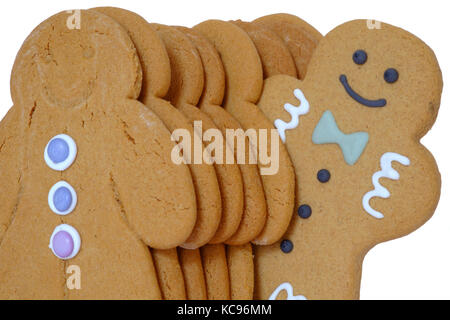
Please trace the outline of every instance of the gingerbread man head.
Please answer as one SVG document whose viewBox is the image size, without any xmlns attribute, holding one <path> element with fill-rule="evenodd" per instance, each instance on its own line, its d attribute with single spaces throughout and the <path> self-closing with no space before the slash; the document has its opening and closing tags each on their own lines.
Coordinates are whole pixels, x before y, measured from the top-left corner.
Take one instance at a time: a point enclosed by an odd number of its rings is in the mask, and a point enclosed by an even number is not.
<svg viewBox="0 0 450 320">
<path fill-rule="evenodd" d="M 439 106 L 442 87 L 441 73 L 433 51 L 418 38 L 403 30 L 380 22 L 380 29 L 371 27 L 366 20 L 356 20 L 344 24 L 331 31 L 320 43 L 309 65 L 306 82 L 313 84 L 322 92 L 319 102 L 329 106 L 332 100 L 335 109 L 343 109 L 356 126 L 366 126 L 369 131 L 377 131 L 379 127 L 387 125 L 398 131 L 402 136 L 412 135 L 418 137 L 424 135 L 434 122 Z"/>
<path fill-rule="evenodd" d="M 287 291 L 293 296 L 300 294 L 313 299 L 358 297 L 362 260 L 369 249 L 378 243 L 408 234 L 423 224 L 433 213 L 439 199 L 440 187 L 439 171 L 431 154 L 418 141 L 433 124 L 437 115 L 442 87 L 441 73 L 433 51 L 420 40 L 404 30 L 382 23 L 377 28 L 363 19 L 346 23 L 336 28 L 322 39 L 313 55 L 304 81 L 285 76 L 274 76 L 265 81 L 264 90 L 258 105 L 277 128 L 281 139 L 285 144 L 295 168 L 297 179 L 296 211 L 284 239 L 274 246 L 257 248 L 257 267 L 258 273 L 256 295 L 260 298 L 268 298 L 274 291 L 279 298 Z M 273 273 L 274 266 L 284 272 Z"/>
</svg>

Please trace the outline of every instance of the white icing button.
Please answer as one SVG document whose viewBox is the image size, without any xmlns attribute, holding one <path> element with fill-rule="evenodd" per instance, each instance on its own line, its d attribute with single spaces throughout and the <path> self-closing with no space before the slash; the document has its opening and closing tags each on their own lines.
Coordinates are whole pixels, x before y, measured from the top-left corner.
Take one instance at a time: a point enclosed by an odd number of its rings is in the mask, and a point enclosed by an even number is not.
<svg viewBox="0 0 450 320">
<path fill-rule="evenodd" d="M 77 147 L 75 141 L 69 136 L 65 134 L 59 134 L 51 139 L 47 145 L 44 152 L 44 157 L 45 161 L 50 168 L 57 171 L 63 171 L 70 167 L 74 161 L 76 157 L 77 151 Z"/>
<path fill-rule="evenodd" d="M 71 185 L 64 181 L 58 181 L 50 190 L 48 196 L 48 202 L 49 206 L 53 212 L 59 215 L 66 215 L 72 212 L 76 206 L 77 202 L 77 195 L 75 191 Z"/>
<path fill-rule="evenodd" d="M 54 255 L 60 259 L 65 260 L 71 259 L 77 255 L 80 249 L 81 243 L 81 239 L 79 234 L 76 229 L 69 225 L 65 224 L 61 224 L 55 228 L 50 239 L 49 247 L 52 251 Z"/>
</svg>

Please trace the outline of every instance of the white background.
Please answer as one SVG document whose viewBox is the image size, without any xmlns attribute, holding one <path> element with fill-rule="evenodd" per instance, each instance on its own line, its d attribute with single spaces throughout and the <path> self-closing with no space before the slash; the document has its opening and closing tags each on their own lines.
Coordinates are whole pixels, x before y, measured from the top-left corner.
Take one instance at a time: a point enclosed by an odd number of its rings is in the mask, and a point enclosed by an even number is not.
<svg viewBox="0 0 450 320">
<path fill-rule="evenodd" d="M 0 30 L 2 37 L 0 56 L 0 117 L 1 119 L 12 104 L 9 91 L 10 72 L 17 52 L 25 38 L 39 23 L 57 12 L 70 9 L 87 8 L 98 6 L 117 6 L 137 12 L 149 21 L 172 25 L 192 26 L 202 21 L 213 18 L 225 20 L 240 19 L 249 21 L 266 14 L 284 12 L 297 15 L 307 21 L 324 34 L 345 21 L 359 18 L 380 20 L 406 29 L 425 41 L 435 52 L 440 63 L 444 78 L 444 89 L 439 117 L 433 128 L 422 141 L 435 156 L 441 171 L 443 184 L 441 198 L 437 211 L 431 220 L 417 231 L 407 237 L 379 245 L 368 253 L 364 262 L 361 292 L 361 299 L 450 299 L 450 201 L 449 192 L 450 170 L 450 150 L 449 146 L 450 128 L 450 99 L 445 86 L 450 84 L 450 71 L 449 10 L 448 1 L 408 1 L 378 0 L 368 1 L 298 0 L 294 1 L 272 0 L 247 1 L 243 0 L 203 1 L 187 0 L 135 1 L 131 0 L 113 1 L 43 1 L 25 1 L 13 0 L 5 2 L 0 13 Z"/>
</svg>

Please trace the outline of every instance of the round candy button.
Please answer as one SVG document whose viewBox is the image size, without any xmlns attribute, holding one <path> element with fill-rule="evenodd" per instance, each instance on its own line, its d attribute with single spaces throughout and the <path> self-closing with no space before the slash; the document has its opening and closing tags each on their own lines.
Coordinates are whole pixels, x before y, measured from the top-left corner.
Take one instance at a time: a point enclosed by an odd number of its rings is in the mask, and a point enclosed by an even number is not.
<svg viewBox="0 0 450 320">
<path fill-rule="evenodd" d="M 293 249 L 293 243 L 289 240 L 283 240 L 280 244 L 280 249 L 281 249 L 283 253 L 290 253 Z"/>
<path fill-rule="evenodd" d="M 54 194 L 53 198 L 53 202 L 55 206 L 56 209 L 63 212 L 67 210 L 71 206 L 72 202 L 72 197 L 71 193 L 69 189 L 65 187 L 59 187 Z"/>
<path fill-rule="evenodd" d="M 55 228 L 51 237 L 49 247 L 53 251 L 54 255 L 61 259 L 65 260 L 70 259 L 76 256 L 80 249 L 81 243 L 81 239 L 76 229 L 69 225 L 65 224 L 61 224 Z"/>
<path fill-rule="evenodd" d="M 69 257 L 72 253 L 74 248 L 74 244 L 73 239 L 69 233 L 65 231 L 58 231 L 54 236 L 52 242 L 52 246 L 53 250 L 58 257 L 65 258 Z"/>
<path fill-rule="evenodd" d="M 62 171 L 67 169 L 72 164 L 75 159 L 77 152 L 77 147 L 74 140 L 69 136 L 65 134 L 61 134 L 52 138 L 47 145 L 45 149 L 44 158 L 48 166 L 54 170 L 58 171 Z"/>
<path fill-rule="evenodd" d="M 48 196 L 48 202 L 49 206 L 53 212 L 59 215 L 66 215 L 72 212 L 76 206 L 77 202 L 77 195 L 75 191 L 71 185 L 64 181 L 58 181 L 50 190 Z"/>
<path fill-rule="evenodd" d="M 62 162 L 67 159 L 67 158 L 69 154 L 69 146 L 67 142 L 63 139 L 59 138 L 55 138 L 50 141 L 48 147 L 47 152 L 49 157 L 52 162 L 57 164 Z"/>
<path fill-rule="evenodd" d="M 299 216 L 300 217 L 304 219 L 308 219 L 311 215 L 312 214 L 312 210 L 310 206 L 305 204 L 305 205 L 300 205 L 297 212 Z"/>
<path fill-rule="evenodd" d="M 329 181 L 331 176 L 330 172 L 329 171 L 325 169 L 320 169 L 317 174 L 317 178 L 321 183 L 325 183 Z"/>
</svg>

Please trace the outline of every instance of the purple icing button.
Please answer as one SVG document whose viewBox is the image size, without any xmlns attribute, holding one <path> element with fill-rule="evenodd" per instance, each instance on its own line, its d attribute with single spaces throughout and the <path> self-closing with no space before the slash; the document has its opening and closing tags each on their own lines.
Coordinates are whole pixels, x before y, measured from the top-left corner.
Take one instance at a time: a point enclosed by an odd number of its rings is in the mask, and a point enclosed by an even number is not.
<svg viewBox="0 0 450 320">
<path fill-rule="evenodd" d="M 59 187 L 55 192 L 53 198 L 54 205 L 57 210 L 61 212 L 67 211 L 70 207 L 72 204 L 72 195 L 69 189 L 65 187 Z"/>
<path fill-rule="evenodd" d="M 54 236 L 52 242 L 52 246 L 53 250 L 56 254 L 58 256 L 62 258 L 66 258 L 70 256 L 72 254 L 74 247 L 74 242 L 72 237 L 68 232 L 64 231 L 58 231 Z"/>
<path fill-rule="evenodd" d="M 47 151 L 49 157 L 55 164 L 60 163 L 66 160 L 69 154 L 69 147 L 68 143 L 64 140 L 60 138 L 56 138 L 52 140 L 49 143 Z"/>
<path fill-rule="evenodd" d="M 76 229 L 69 225 L 65 224 L 61 224 L 55 228 L 50 239 L 49 247 L 55 255 L 59 258 L 64 260 L 71 259 L 77 255 L 80 249 L 81 243 L 81 239 Z"/>
<path fill-rule="evenodd" d="M 70 166 L 74 161 L 76 157 L 77 151 L 77 147 L 75 141 L 69 136 L 65 134 L 60 134 L 55 136 L 50 140 L 45 148 L 44 155 L 44 159 L 48 166 L 54 170 L 59 171 L 63 171 L 70 167 Z"/>
<path fill-rule="evenodd" d="M 48 196 L 48 202 L 49 206 L 53 212 L 59 215 L 66 215 L 70 213 L 75 209 L 77 202 L 77 196 L 75 191 L 71 185 L 64 181 L 58 181 L 50 190 Z"/>
</svg>

